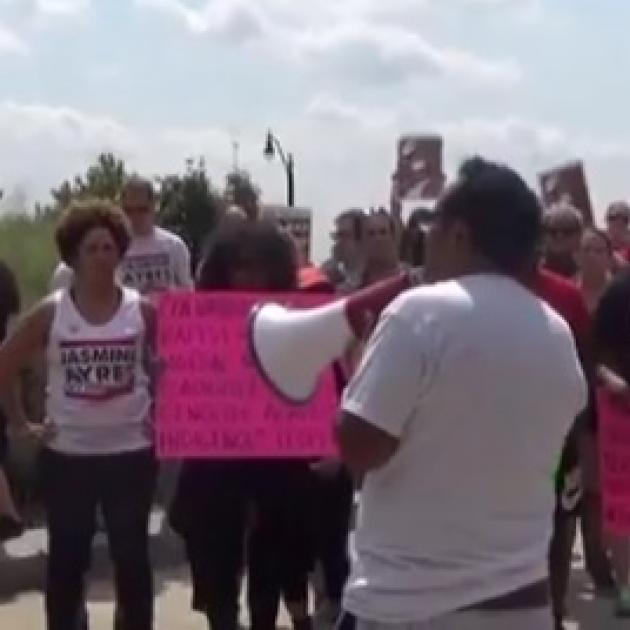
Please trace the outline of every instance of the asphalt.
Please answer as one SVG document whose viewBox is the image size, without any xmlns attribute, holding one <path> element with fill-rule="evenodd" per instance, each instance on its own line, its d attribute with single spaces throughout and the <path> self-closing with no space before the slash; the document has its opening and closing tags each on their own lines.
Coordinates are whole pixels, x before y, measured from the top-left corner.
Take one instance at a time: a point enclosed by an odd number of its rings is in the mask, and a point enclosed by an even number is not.
<svg viewBox="0 0 630 630">
<path fill-rule="evenodd" d="M 40 527 L 28 531 L 22 538 L 8 543 L 0 554 L 0 630 L 44 630 L 42 593 L 45 563 L 46 545 L 45 531 Z M 188 567 L 183 560 L 183 552 L 176 537 L 164 529 L 161 516 L 156 513 L 152 520 L 152 551 L 155 573 L 156 603 L 156 630 L 207 630 L 206 620 L 191 611 Z M 579 544 L 575 552 L 569 607 L 570 616 L 566 624 L 566 630 L 618 630 L 630 628 L 630 621 L 618 621 L 613 618 L 613 600 L 594 596 L 584 573 Z M 110 566 L 105 539 L 100 533 L 95 540 L 93 565 L 89 580 L 90 630 L 112 630 L 113 598 Z M 279 619 L 279 628 L 289 628 L 287 616 L 284 612 Z M 244 617 L 243 624 L 248 624 Z"/>
</svg>

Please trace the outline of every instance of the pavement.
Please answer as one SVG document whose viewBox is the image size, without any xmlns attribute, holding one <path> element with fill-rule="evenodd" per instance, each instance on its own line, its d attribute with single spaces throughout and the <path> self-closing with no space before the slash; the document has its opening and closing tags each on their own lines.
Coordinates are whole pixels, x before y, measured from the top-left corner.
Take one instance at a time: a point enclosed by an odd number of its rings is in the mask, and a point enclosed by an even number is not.
<svg viewBox="0 0 630 630">
<path fill-rule="evenodd" d="M 19 539 L 8 543 L 0 554 L 0 630 L 40 630 L 44 628 L 42 592 L 45 566 L 46 542 L 45 530 L 35 527 Z M 207 630 L 205 619 L 191 611 L 189 575 L 179 540 L 164 527 L 162 515 L 155 513 L 152 518 L 152 553 L 154 561 L 156 601 L 156 630 Z M 584 572 L 583 561 L 579 541 L 575 553 L 569 606 L 570 616 L 566 623 L 566 630 L 628 630 L 630 621 L 618 621 L 613 618 L 613 600 L 594 597 Z M 98 534 L 95 541 L 93 567 L 90 575 L 89 606 L 91 630 L 112 630 L 113 598 L 110 564 L 104 535 Z M 283 612 L 279 620 L 279 627 L 290 628 L 287 615 Z"/>
</svg>

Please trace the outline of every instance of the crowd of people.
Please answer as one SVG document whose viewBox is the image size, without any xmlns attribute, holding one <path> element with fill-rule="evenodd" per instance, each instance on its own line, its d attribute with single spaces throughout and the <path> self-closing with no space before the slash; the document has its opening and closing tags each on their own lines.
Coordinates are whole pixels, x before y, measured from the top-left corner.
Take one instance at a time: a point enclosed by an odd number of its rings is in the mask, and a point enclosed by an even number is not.
<svg viewBox="0 0 630 630">
<path fill-rule="evenodd" d="M 290 235 L 280 226 L 231 210 L 212 234 L 194 277 L 185 243 L 155 224 L 154 189 L 146 178 L 129 178 L 118 204 L 101 200 L 74 201 L 62 214 L 55 232 L 60 261 L 51 281 L 51 293 L 18 321 L 0 349 L 0 384 L 4 414 L 0 419 L 0 540 L 20 536 L 24 528 L 2 468 L 7 449 L 7 426 L 41 443 L 41 475 L 49 541 L 45 610 L 48 630 L 87 629 L 89 622 L 85 600 L 92 541 L 100 520 L 107 534 L 114 567 L 117 630 L 153 629 L 153 582 L 149 548 L 149 520 L 157 485 L 163 485 L 170 525 L 182 539 L 191 574 L 194 610 L 206 615 L 211 630 L 237 630 L 242 580 L 247 574 L 249 619 L 253 630 L 275 629 L 280 603 L 285 605 L 295 630 L 335 626 L 365 630 L 470 630 L 562 628 L 577 524 L 581 527 L 587 568 L 598 591 L 616 593 L 616 613 L 630 617 L 630 538 L 612 537 L 602 530 L 602 498 L 598 472 L 596 387 L 605 387 L 618 401 L 630 401 L 630 228 L 630 205 L 617 201 L 607 210 L 605 230 L 584 224 L 582 214 L 567 201 L 543 210 L 538 197 L 512 169 L 476 158 L 466 162 L 433 210 L 418 209 L 404 222 L 398 204 L 391 209 L 349 209 L 335 217 L 330 258 L 320 267 L 300 258 Z M 160 468 L 153 454 L 152 409 L 159 369 L 154 295 L 176 288 L 204 291 L 312 291 L 346 296 L 420 266 L 424 285 L 403 293 L 377 321 L 368 322 L 369 333 L 342 351 L 333 367 L 340 396 L 340 417 L 336 420 L 339 460 L 191 460 Z M 17 384 L 20 370 L 39 354 L 46 358 L 46 422 L 33 425 L 23 411 Z M 8 318 L 20 311 L 19 294 L 12 271 L 0 266 L 0 334 L 5 338 Z M 348 545 L 356 490 L 360 496 L 352 554 Z M 309 589 L 316 590 L 315 617 L 309 607 Z"/>
</svg>

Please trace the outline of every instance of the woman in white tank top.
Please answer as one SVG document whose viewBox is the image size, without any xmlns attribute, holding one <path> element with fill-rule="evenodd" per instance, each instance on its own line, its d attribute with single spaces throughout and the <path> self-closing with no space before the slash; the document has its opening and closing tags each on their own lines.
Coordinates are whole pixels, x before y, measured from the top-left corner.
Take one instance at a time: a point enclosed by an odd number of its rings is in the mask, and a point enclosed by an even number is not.
<svg viewBox="0 0 630 630">
<path fill-rule="evenodd" d="M 46 606 L 47 630 L 73 630 L 80 626 L 84 606 L 83 579 L 89 564 L 97 508 L 103 511 L 115 573 L 117 600 L 116 630 L 151 630 L 153 611 L 152 573 L 148 553 L 148 523 L 156 470 L 152 446 L 151 415 L 151 365 L 155 324 L 155 309 L 134 290 L 118 286 L 114 271 L 129 246 L 130 232 L 126 217 L 116 206 L 98 200 L 72 204 L 61 218 L 55 235 L 61 259 L 75 272 L 72 286 L 49 295 L 25 317 L 0 350 L 0 387 L 6 387 L 28 361 L 39 352 L 45 350 L 48 376 L 46 411 L 47 438 L 42 457 L 43 486 L 48 518 L 49 546 Z"/>
</svg>

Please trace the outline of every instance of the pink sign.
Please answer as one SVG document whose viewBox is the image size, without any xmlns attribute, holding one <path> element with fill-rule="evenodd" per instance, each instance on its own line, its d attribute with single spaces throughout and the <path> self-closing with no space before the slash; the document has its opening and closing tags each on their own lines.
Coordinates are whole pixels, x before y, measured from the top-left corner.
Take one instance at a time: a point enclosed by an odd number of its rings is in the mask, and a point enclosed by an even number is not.
<svg viewBox="0 0 630 630">
<path fill-rule="evenodd" d="M 166 293 L 159 301 L 158 352 L 165 366 L 159 384 L 157 400 L 157 452 L 160 459 L 183 458 L 301 458 L 333 456 L 336 452 L 333 427 L 338 401 L 332 369 L 322 377 L 316 396 L 305 405 L 295 406 L 280 399 L 266 384 L 258 373 L 248 347 L 248 315 L 253 305 L 261 301 L 279 301 L 297 308 L 316 306 L 327 300 L 324 296 L 303 294 L 259 295 L 232 293 Z"/>
<path fill-rule="evenodd" d="M 598 407 L 601 479 L 603 502 L 604 529 L 611 534 L 625 536 L 630 534 L 630 409 L 613 400 L 606 392 L 599 390 L 598 395 Z"/>
</svg>

